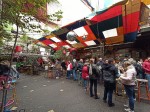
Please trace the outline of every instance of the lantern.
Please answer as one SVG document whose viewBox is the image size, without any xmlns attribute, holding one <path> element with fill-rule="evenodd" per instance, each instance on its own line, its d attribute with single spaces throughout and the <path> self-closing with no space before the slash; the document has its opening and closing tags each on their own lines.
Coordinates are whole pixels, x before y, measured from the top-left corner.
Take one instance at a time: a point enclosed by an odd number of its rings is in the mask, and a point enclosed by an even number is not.
<svg viewBox="0 0 150 112">
<path fill-rule="evenodd" d="M 77 35 L 76 36 L 75 32 L 71 31 L 69 32 L 68 32 L 66 36 L 67 38 L 67 40 L 72 41 L 74 41 L 76 39 Z"/>
<path fill-rule="evenodd" d="M 15 51 L 16 52 L 21 52 L 22 51 L 22 47 L 20 46 L 16 46 Z"/>
<path fill-rule="evenodd" d="M 77 55 L 77 49 L 75 48 L 71 48 L 70 50 L 70 54 L 74 56 Z"/>
</svg>

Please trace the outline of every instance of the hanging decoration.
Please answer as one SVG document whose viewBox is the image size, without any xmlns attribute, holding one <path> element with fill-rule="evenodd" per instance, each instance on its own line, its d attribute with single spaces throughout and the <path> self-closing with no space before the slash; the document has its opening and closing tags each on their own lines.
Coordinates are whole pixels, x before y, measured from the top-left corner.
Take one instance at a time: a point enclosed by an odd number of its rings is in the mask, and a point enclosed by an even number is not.
<svg viewBox="0 0 150 112">
<path fill-rule="evenodd" d="M 77 49 L 75 48 L 71 48 L 70 50 L 70 54 L 74 56 L 77 55 Z"/>
<path fill-rule="evenodd" d="M 16 46 L 15 51 L 16 52 L 21 52 L 22 51 L 22 47 L 20 46 Z"/>
<path fill-rule="evenodd" d="M 77 38 L 77 34 L 76 36 L 75 32 L 71 31 L 69 32 L 68 32 L 66 36 L 67 38 L 67 40 L 72 41 L 73 41 Z"/>
</svg>

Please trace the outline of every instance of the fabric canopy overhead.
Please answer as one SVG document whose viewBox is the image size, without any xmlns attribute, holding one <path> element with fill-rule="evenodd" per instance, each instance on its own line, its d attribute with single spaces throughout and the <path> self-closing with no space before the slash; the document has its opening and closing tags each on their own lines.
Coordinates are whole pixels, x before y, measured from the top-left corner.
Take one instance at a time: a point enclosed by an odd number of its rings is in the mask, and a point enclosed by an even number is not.
<svg viewBox="0 0 150 112">
<path fill-rule="evenodd" d="M 150 5 L 150 0 L 141 0 L 141 2 L 142 2 L 146 5 Z"/>
<path fill-rule="evenodd" d="M 57 50 L 63 47 L 68 48 L 66 49 L 74 48 L 78 49 L 95 45 L 99 45 L 101 42 L 105 42 L 107 44 L 113 44 L 127 42 L 133 42 L 136 38 L 137 33 L 139 29 L 141 3 L 140 0 L 129 0 L 127 4 L 122 5 L 120 4 L 114 5 L 108 9 L 103 11 L 96 12 L 92 14 L 86 18 L 76 21 L 63 27 L 58 30 L 53 31 L 50 35 L 40 38 L 38 42 L 40 42 L 46 45 L 51 47 L 56 50 Z M 75 41 L 71 42 L 67 40 L 66 36 L 69 31 L 74 31 L 77 35 L 77 39 L 76 37 Z"/>
</svg>

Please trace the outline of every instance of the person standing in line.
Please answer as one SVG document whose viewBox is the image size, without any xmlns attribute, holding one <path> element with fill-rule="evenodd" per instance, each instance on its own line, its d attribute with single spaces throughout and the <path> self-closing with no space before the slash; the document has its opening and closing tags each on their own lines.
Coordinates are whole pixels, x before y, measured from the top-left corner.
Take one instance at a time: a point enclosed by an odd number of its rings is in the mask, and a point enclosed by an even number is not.
<svg viewBox="0 0 150 112">
<path fill-rule="evenodd" d="M 69 60 L 68 62 L 67 69 L 67 77 L 65 78 L 70 79 L 71 78 L 72 68 L 72 64 Z"/>
<path fill-rule="evenodd" d="M 122 69 L 123 73 L 120 77 L 120 79 L 121 79 L 125 89 L 127 95 L 129 100 L 129 108 L 126 108 L 125 111 L 130 112 L 134 112 L 134 101 L 135 103 L 134 98 L 134 90 L 136 83 L 135 85 L 136 73 L 137 75 L 135 68 L 130 61 L 125 61 L 124 63 L 125 71 L 124 73 L 124 69 L 123 71 Z"/>
<path fill-rule="evenodd" d="M 103 82 L 103 78 L 102 67 L 104 63 L 102 59 L 103 58 L 99 58 L 98 62 L 95 64 L 98 66 L 99 72 L 99 77 L 100 75 L 99 80 L 101 82 Z"/>
<path fill-rule="evenodd" d="M 143 67 L 144 70 L 146 75 L 146 78 L 148 81 L 149 95 L 149 100 L 150 98 L 150 57 L 148 57 L 144 62 L 142 67 Z"/>
<path fill-rule="evenodd" d="M 86 92 L 88 88 L 87 88 L 89 77 L 89 68 L 88 64 L 90 64 L 86 61 L 84 64 L 83 68 L 82 69 L 82 75 L 84 87 L 84 88 Z"/>
<path fill-rule="evenodd" d="M 77 74 L 78 84 L 80 85 L 84 84 L 82 82 L 82 69 L 84 64 L 83 63 L 83 59 L 80 59 L 77 66 Z"/>
<path fill-rule="evenodd" d="M 104 95 L 103 100 L 106 104 L 107 102 L 107 97 L 108 99 L 108 106 L 111 107 L 116 105 L 112 102 L 113 90 L 114 92 L 116 85 L 115 87 L 116 82 L 116 78 L 119 77 L 118 70 L 115 66 L 114 63 L 115 65 L 115 61 L 114 59 L 110 59 L 107 61 L 109 62 L 104 64 L 102 69 L 103 71 L 104 85 Z"/>
<path fill-rule="evenodd" d="M 67 73 L 66 72 L 67 69 L 65 60 L 63 60 L 61 64 L 62 69 L 63 73 Z"/>
<path fill-rule="evenodd" d="M 94 59 L 92 59 L 94 58 L 90 59 L 89 72 L 90 88 L 90 97 L 93 97 L 93 95 L 95 99 L 99 99 L 98 95 L 97 94 L 97 81 L 99 77 L 99 72 L 97 68 L 96 64 L 94 64 Z M 94 95 L 93 92 L 93 83 L 94 85 Z"/>
<path fill-rule="evenodd" d="M 77 80 L 77 76 L 76 72 L 77 68 L 77 63 L 76 59 L 73 59 L 72 66 L 73 66 L 72 70 L 74 82 L 75 81 Z"/>
<path fill-rule="evenodd" d="M 140 71 L 139 78 L 141 79 L 145 79 L 145 74 L 142 66 L 143 64 L 143 59 L 141 59 L 136 63 L 139 65 L 140 69 L 139 73 Z"/>
</svg>

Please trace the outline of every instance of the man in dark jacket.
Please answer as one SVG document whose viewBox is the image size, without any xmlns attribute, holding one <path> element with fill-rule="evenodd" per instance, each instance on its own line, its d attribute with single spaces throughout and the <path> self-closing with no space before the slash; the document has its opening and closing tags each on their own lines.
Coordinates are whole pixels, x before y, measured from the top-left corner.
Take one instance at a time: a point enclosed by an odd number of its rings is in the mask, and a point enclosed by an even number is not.
<svg viewBox="0 0 150 112">
<path fill-rule="evenodd" d="M 108 94 L 108 106 L 110 107 L 114 106 L 114 103 L 112 103 L 112 99 L 113 91 L 115 88 L 116 79 L 118 76 L 118 71 L 114 64 L 115 63 L 114 59 L 110 59 L 107 61 L 109 62 L 104 64 L 102 70 L 103 68 L 103 72 L 104 84 L 104 88 L 105 86 L 104 91 L 104 95 L 103 99 L 106 104 L 107 96 Z"/>
<path fill-rule="evenodd" d="M 93 97 L 95 94 L 95 99 L 99 99 L 98 95 L 97 94 L 97 81 L 99 77 L 99 72 L 97 67 L 95 63 L 94 65 L 94 59 L 90 59 L 89 73 L 90 87 L 90 97 Z M 93 92 L 93 83 L 94 85 L 94 95 Z"/>
<path fill-rule="evenodd" d="M 99 72 L 99 81 L 102 82 L 103 80 L 103 78 L 102 67 L 104 63 L 102 59 L 103 58 L 99 58 L 98 62 L 95 64 L 98 66 Z"/>
<path fill-rule="evenodd" d="M 83 59 L 79 59 L 81 60 L 78 62 L 77 68 L 77 72 L 78 84 L 81 85 L 83 84 L 83 81 L 81 76 L 82 74 L 83 63 Z"/>
</svg>

